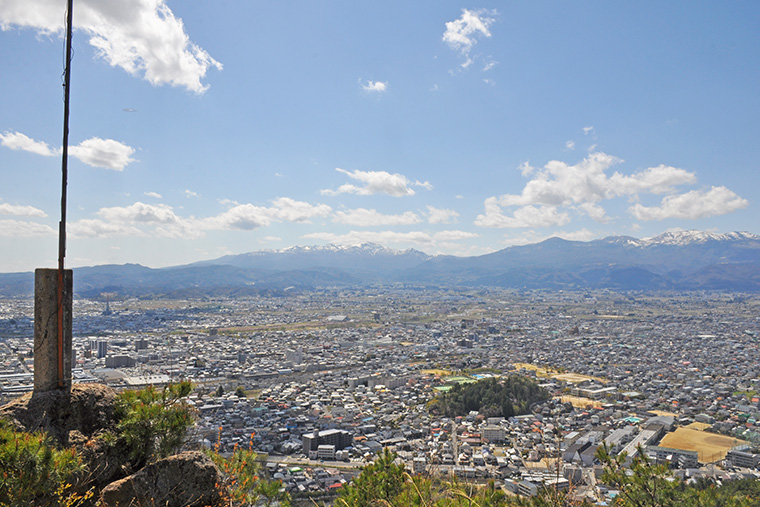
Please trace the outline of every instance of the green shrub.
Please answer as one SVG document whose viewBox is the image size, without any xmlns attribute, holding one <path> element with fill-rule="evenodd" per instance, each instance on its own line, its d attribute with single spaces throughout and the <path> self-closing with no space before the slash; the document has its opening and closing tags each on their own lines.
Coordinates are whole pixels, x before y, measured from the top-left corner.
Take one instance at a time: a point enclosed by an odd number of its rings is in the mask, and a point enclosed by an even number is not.
<svg viewBox="0 0 760 507">
<path fill-rule="evenodd" d="M 72 449 L 57 450 L 48 436 L 42 432 L 30 433 L 17 431 L 6 421 L 0 419 L 0 506 L 8 507 L 36 505 L 40 506 L 55 505 L 67 502 L 64 497 L 73 500 L 80 497 L 72 493 L 73 485 L 85 470 L 77 453 Z"/>
<path fill-rule="evenodd" d="M 119 394 L 116 401 L 117 431 L 119 437 L 126 443 L 134 468 L 140 468 L 151 461 L 169 456 L 178 450 L 185 441 L 188 428 L 192 426 L 195 420 L 195 410 L 182 400 L 192 391 L 192 385 L 188 380 L 179 383 L 167 385 L 160 389 L 150 386 L 141 390 L 127 390 Z"/>
</svg>

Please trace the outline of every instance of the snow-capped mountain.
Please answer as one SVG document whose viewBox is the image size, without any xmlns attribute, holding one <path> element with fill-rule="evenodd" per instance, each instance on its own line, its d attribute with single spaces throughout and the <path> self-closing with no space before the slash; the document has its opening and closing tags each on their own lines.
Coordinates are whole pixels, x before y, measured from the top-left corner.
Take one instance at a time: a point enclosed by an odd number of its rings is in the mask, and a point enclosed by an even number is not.
<svg viewBox="0 0 760 507">
<path fill-rule="evenodd" d="M 137 265 L 101 266 L 75 269 L 74 286 L 78 294 L 95 295 L 105 291 L 133 295 L 200 296 L 212 293 L 231 296 L 313 289 L 323 287 L 357 287 L 377 283 L 398 283 L 433 286 L 494 286 L 518 288 L 568 289 L 610 288 L 620 290 L 711 290 L 760 291 L 760 236 L 746 232 L 734 232 L 721 234 L 698 231 L 667 232 L 652 238 L 639 239 L 626 236 L 616 236 L 585 242 L 552 238 L 536 244 L 510 247 L 490 254 L 473 257 L 431 256 L 413 249 L 400 251 L 371 243 L 356 245 L 295 246 L 279 250 L 263 250 L 169 268 L 152 269 Z M 31 294 L 33 274 L 0 274 L 0 295 Z"/>
<path fill-rule="evenodd" d="M 671 245 L 684 246 L 694 244 L 701 244 L 712 241 L 725 241 L 760 240 L 760 236 L 747 232 L 714 233 L 695 230 L 685 230 L 687 231 L 667 232 L 651 238 L 647 238 L 639 240 L 642 246 L 659 245 Z"/>
</svg>

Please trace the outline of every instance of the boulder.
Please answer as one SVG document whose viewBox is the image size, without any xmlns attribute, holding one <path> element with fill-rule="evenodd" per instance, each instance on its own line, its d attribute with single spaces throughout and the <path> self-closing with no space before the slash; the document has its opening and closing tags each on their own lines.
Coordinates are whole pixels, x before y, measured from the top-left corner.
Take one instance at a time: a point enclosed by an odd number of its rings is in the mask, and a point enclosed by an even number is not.
<svg viewBox="0 0 760 507">
<path fill-rule="evenodd" d="M 10 420 L 21 430 L 31 432 L 42 430 L 57 441 L 60 446 L 69 446 L 69 434 L 73 432 L 88 438 L 104 430 L 111 429 L 115 426 L 114 412 L 116 392 L 111 388 L 101 384 L 74 384 L 69 392 L 55 390 L 39 393 L 29 393 L 0 407 L 0 417 Z"/>
<path fill-rule="evenodd" d="M 145 467 L 136 473 L 106 486 L 101 493 L 100 499 L 102 507 L 116 507 L 140 505 L 153 505 L 165 507 L 206 506 L 214 506 L 222 503 L 218 488 L 224 478 L 209 457 L 198 451 L 191 451 L 163 459 Z"/>
</svg>

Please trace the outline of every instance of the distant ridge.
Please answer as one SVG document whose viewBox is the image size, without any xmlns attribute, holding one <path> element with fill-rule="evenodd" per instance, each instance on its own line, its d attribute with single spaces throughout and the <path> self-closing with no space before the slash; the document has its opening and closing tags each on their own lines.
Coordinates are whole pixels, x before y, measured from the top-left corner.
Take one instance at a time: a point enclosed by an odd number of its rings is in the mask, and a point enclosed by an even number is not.
<svg viewBox="0 0 760 507">
<path fill-rule="evenodd" d="M 535 244 L 509 247 L 489 254 L 471 257 L 431 256 L 414 249 L 396 250 L 372 243 L 350 246 L 296 246 L 278 250 L 265 250 L 227 256 L 176 267 L 153 269 L 135 264 L 98 266 L 75 269 L 75 292 L 81 296 L 97 296 L 104 292 L 143 297 L 199 297 L 215 295 L 237 297 L 261 294 L 284 294 L 330 287 L 359 287 L 375 284 L 401 283 L 422 286 L 488 286 L 514 288 L 549 289 L 684 290 L 760 291 L 760 236 L 748 232 L 714 233 L 693 230 L 666 233 L 650 238 L 639 239 L 627 236 L 613 236 L 586 242 L 551 238 Z M 32 295 L 32 273 L 0 274 L 0 296 Z"/>
</svg>

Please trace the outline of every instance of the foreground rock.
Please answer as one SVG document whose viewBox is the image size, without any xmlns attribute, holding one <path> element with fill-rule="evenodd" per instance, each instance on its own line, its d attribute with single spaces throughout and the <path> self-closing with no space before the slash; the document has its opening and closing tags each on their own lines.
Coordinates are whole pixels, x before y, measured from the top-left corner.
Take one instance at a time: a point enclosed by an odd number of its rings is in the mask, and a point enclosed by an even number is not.
<svg viewBox="0 0 760 507">
<path fill-rule="evenodd" d="M 70 446 L 69 437 L 77 439 L 93 437 L 100 432 L 114 428 L 116 422 L 114 416 L 116 392 L 111 388 L 101 384 L 73 384 L 70 395 L 58 390 L 41 393 L 28 393 L 0 408 L 0 417 L 10 420 L 21 430 L 31 432 L 42 430 L 57 441 L 61 446 Z"/>
<path fill-rule="evenodd" d="M 101 506 L 106 507 L 117 507 L 135 505 L 159 505 L 163 507 L 206 506 L 220 505 L 221 500 L 217 487 L 222 481 L 222 476 L 210 458 L 197 451 L 191 451 L 167 458 L 145 467 L 136 473 L 113 483 L 104 488 L 101 493 Z"/>
</svg>

